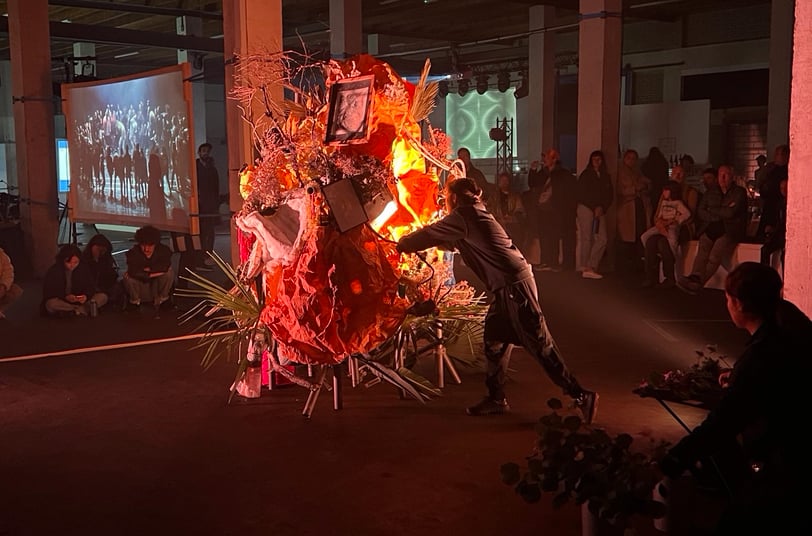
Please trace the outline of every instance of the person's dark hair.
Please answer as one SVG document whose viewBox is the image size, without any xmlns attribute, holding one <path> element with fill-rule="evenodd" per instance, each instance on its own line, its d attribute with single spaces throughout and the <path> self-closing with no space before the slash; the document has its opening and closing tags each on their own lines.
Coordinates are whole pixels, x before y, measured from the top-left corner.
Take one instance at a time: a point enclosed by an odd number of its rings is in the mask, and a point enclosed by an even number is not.
<svg viewBox="0 0 812 536">
<path fill-rule="evenodd" d="M 458 178 L 448 183 L 447 188 L 448 191 L 457 195 L 458 202 L 462 205 L 472 205 L 480 201 L 482 192 L 479 188 L 474 180 L 466 177 L 462 178 Z"/>
<path fill-rule="evenodd" d="M 714 177 L 718 177 L 718 173 L 717 169 L 712 167 L 708 167 L 703 170 L 702 174 L 710 174 L 714 176 Z"/>
<path fill-rule="evenodd" d="M 93 246 L 97 245 L 102 247 L 106 249 L 108 253 L 112 251 L 112 245 L 108 238 L 104 235 L 99 233 L 93 236 L 88 243 L 84 249 L 84 253 L 89 253 Z"/>
<path fill-rule="evenodd" d="M 608 169 L 604 153 L 600 150 L 595 150 L 590 153 L 590 155 L 586 166 L 586 170 L 592 168 L 592 161 L 593 157 L 597 156 L 601 156 L 600 174 L 608 174 Z"/>
<path fill-rule="evenodd" d="M 669 180 L 663 187 L 663 191 L 668 190 L 670 193 L 670 199 L 675 201 L 682 200 L 682 188 L 681 184 L 673 180 Z"/>
<path fill-rule="evenodd" d="M 59 250 L 55 258 L 55 259 L 58 264 L 62 264 L 70 259 L 75 256 L 81 258 L 81 251 L 77 246 L 70 244 L 66 245 L 63 245 Z"/>
<path fill-rule="evenodd" d="M 626 156 L 630 154 L 634 154 L 637 158 L 639 158 L 639 154 L 637 150 L 633 149 L 628 149 L 623 152 L 623 158 L 624 160 Z"/>
<path fill-rule="evenodd" d="M 157 228 L 148 225 L 138 229 L 135 234 L 134 238 L 136 243 L 139 244 L 154 245 L 160 243 L 161 233 Z"/>
<path fill-rule="evenodd" d="M 742 303 L 743 312 L 765 319 L 774 319 L 779 306 L 782 300 L 781 293 L 783 283 L 777 271 L 771 267 L 760 263 L 747 261 L 740 264 L 728 274 L 725 283 L 725 290 L 727 294 L 738 299 Z"/>
<path fill-rule="evenodd" d="M 208 142 L 203 142 L 205 143 L 200 144 L 198 148 L 198 152 L 199 150 L 205 147 L 209 149 L 211 152 L 212 146 L 212 144 Z"/>
<path fill-rule="evenodd" d="M 694 158 L 689 154 L 685 154 L 681 157 L 680 162 L 684 165 L 685 165 L 686 161 L 688 165 L 692 166 L 696 163 L 695 162 Z"/>
<path fill-rule="evenodd" d="M 790 149 L 789 145 L 784 144 L 776 146 L 776 151 L 780 152 L 788 157 L 790 154 Z"/>
</svg>

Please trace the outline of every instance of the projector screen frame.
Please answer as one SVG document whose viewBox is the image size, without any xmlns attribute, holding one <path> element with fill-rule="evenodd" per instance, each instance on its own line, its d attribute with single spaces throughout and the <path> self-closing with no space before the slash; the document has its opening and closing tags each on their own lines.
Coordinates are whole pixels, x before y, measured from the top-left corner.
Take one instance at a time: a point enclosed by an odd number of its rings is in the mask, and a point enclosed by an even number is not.
<svg viewBox="0 0 812 536">
<path fill-rule="evenodd" d="M 63 109 L 65 114 L 71 176 L 70 186 L 67 198 L 70 219 L 75 222 L 96 223 L 131 226 L 153 225 L 162 230 L 199 235 L 198 190 L 196 168 L 196 151 L 194 135 L 194 119 L 191 80 L 191 65 L 187 62 L 124 76 L 100 80 L 74 83 L 63 83 L 61 87 L 63 98 Z M 71 92 L 92 87 L 98 87 L 169 74 L 177 73 L 181 76 L 183 106 L 186 116 L 185 120 L 186 134 L 186 150 L 188 161 L 189 195 L 180 197 L 186 204 L 185 208 L 175 208 L 185 212 L 185 217 L 179 221 L 170 214 L 162 221 L 154 221 L 149 215 L 139 216 L 90 211 L 82 208 L 77 199 L 80 187 L 76 171 L 79 165 L 71 147 L 78 144 L 73 115 Z"/>
</svg>

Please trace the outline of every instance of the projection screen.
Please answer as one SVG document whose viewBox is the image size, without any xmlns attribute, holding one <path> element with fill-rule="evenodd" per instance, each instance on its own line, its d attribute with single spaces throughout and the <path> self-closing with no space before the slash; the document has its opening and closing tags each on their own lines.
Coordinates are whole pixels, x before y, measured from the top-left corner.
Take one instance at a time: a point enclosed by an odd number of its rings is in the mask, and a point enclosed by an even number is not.
<svg viewBox="0 0 812 536">
<path fill-rule="evenodd" d="M 62 85 L 68 134 L 71 185 L 68 199 L 71 217 L 74 221 L 139 226 L 151 224 L 163 230 L 198 233 L 197 214 L 197 197 L 194 148 L 189 136 L 193 133 L 188 63 L 121 78 Z"/>
</svg>

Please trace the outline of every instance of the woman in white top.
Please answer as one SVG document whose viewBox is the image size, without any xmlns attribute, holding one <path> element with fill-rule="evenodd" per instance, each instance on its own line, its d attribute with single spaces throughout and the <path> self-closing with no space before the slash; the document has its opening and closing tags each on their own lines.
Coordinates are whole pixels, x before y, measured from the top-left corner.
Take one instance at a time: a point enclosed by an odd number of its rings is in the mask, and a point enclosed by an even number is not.
<svg viewBox="0 0 812 536">
<path fill-rule="evenodd" d="M 646 278 L 643 284 L 647 287 L 653 286 L 659 281 L 660 261 L 662 261 L 662 268 L 664 279 L 660 286 L 668 288 L 673 287 L 675 283 L 674 270 L 681 226 L 692 216 L 690 212 L 681 199 L 681 185 L 670 180 L 664 187 L 655 217 L 653 226 L 640 236 L 645 249 Z"/>
</svg>

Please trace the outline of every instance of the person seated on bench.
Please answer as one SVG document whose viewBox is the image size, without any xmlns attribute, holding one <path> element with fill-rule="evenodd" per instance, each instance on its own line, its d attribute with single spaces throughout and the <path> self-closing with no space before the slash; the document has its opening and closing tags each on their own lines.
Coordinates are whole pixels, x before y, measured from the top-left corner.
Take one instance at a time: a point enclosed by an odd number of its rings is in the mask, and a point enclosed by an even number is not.
<svg viewBox="0 0 812 536">
<path fill-rule="evenodd" d="M 81 264 L 81 252 L 76 245 L 66 245 L 61 247 L 56 257 L 55 262 L 48 270 L 44 276 L 41 309 L 46 315 L 63 316 L 87 316 L 91 310 L 90 305 L 93 300 L 99 308 L 107 303 L 107 296 L 101 293 L 94 293 L 92 279 L 87 267 Z"/>
<path fill-rule="evenodd" d="M 704 194 L 697 210 L 702 225 L 697 231 L 699 236 L 697 253 L 691 274 L 678 280 L 678 287 L 692 294 L 697 293 L 715 273 L 723 261 L 731 258 L 737 246 L 745 237 L 748 217 L 747 206 L 747 194 L 745 189 L 733 183 L 733 168 L 727 164 L 718 168 L 718 189 L 711 188 Z"/>
<path fill-rule="evenodd" d="M 0 247 L 0 320 L 5 319 L 5 310 L 22 295 L 22 288 L 14 283 L 14 267 L 8 255 Z"/>
<path fill-rule="evenodd" d="M 172 253 L 169 247 L 160 242 L 161 234 L 159 230 L 152 226 L 146 226 L 137 230 L 134 236 L 136 244 L 126 253 L 127 269 L 123 279 L 128 298 L 128 310 L 137 310 L 143 302 L 152 302 L 156 308 L 169 303 L 169 299 L 174 280 L 174 275 L 171 265 L 171 257 Z"/>
<path fill-rule="evenodd" d="M 104 294 L 105 302 L 114 301 L 120 304 L 121 288 L 118 284 L 118 267 L 112 255 L 112 243 L 102 234 L 95 234 L 88 243 L 83 252 L 81 262 L 87 268 L 94 286 L 94 292 Z"/>
</svg>

